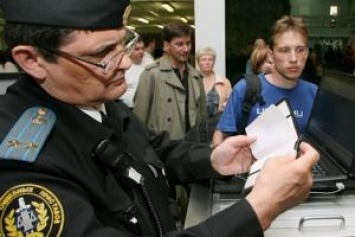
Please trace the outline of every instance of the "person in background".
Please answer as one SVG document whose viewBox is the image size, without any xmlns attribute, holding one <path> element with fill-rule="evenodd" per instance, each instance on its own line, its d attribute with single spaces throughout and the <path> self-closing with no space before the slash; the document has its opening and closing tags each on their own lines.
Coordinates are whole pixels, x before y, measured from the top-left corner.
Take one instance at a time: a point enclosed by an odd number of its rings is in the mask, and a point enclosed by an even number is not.
<svg viewBox="0 0 355 237">
<path fill-rule="evenodd" d="M 312 48 L 309 48 L 309 55 L 306 62 L 304 69 L 300 77 L 307 80 L 308 81 L 317 85 L 319 84 L 321 77 L 318 73 L 319 65 L 316 54 Z"/>
<path fill-rule="evenodd" d="M 332 45 L 329 45 L 325 51 L 324 53 L 324 57 L 325 67 L 328 69 L 334 69 L 334 68 L 336 64 L 336 55 L 335 50 Z"/>
<path fill-rule="evenodd" d="M 350 38 L 349 38 L 345 53 L 344 54 L 344 66 L 343 70 L 352 74 L 355 76 L 355 38 L 354 31 L 352 35 Z"/>
<path fill-rule="evenodd" d="M 134 112 L 148 127 L 156 132 L 167 131 L 172 139 L 183 139 L 207 118 L 206 101 L 205 93 L 202 82 L 202 77 L 199 73 L 188 61 L 190 56 L 192 44 L 191 38 L 192 32 L 192 28 L 187 24 L 180 22 L 171 22 L 162 29 L 162 35 L 164 55 L 146 68 L 142 74 L 138 84 L 134 99 Z M 188 185 L 182 185 L 171 185 L 170 193 L 173 198 L 177 200 L 181 214 L 181 221 L 183 222 L 187 211 L 188 195 L 189 189 Z"/>
<path fill-rule="evenodd" d="M 269 228 L 273 220 L 284 211 L 305 200 L 308 196 L 312 181 L 311 167 L 319 158 L 319 154 L 306 142 L 301 143 L 301 156 L 296 160 L 296 153 L 272 159 L 265 164 L 251 193 L 230 207 L 190 228 L 179 230 L 171 212 L 171 203 L 167 194 L 168 184 L 176 182 L 192 182 L 198 180 L 223 177 L 246 171 L 253 161 L 249 147 L 256 138 L 244 136 L 230 138 L 214 149 L 205 144 L 190 143 L 183 140 L 170 140 L 166 132 L 157 134 L 146 128 L 125 104 L 116 101 L 126 90 L 125 72 L 130 66 L 129 54 L 137 38 L 137 34 L 126 27 L 124 17 L 129 1 L 121 0 L 64 0 L 60 1 L 44 0 L 31 1 L 15 0 L 1 0 L 0 7 L 5 20 L 4 37 L 15 61 L 24 70 L 24 74 L 0 98 L 0 226 L 1 236 L 65 236 L 110 237 L 127 236 L 226 237 L 230 236 L 251 237 L 263 236 L 263 232 Z"/>
<path fill-rule="evenodd" d="M 262 38 L 256 38 L 252 46 L 251 53 L 253 52 L 255 48 L 261 47 L 265 47 L 266 43 L 264 39 Z M 251 57 L 249 57 L 246 64 L 246 72 L 244 73 L 249 74 L 253 74 L 253 72 L 251 64 Z"/>
<path fill-rule="evenodd" d="M 196 52 L 196 60 L 199 70 L 203 76 L 203 83 L 206 94 L 207 100 L 207 112 L 209 117 L 213 117 L 218 113 L 223 111 L 229 95 L 231 91 L 231 84 L 228 78 L 220 76 L 215 73 L 214 68 L 216 57 L 216 53 L 211 47 L 207 47 L 201 49 Z"/>
<path fill-rule="evenodd" d="M 153 64 L 148 66 L 141 76 L 134 98 L 134 113 L 151 129 L 157 132 L 168 131 L 172 139 L 182 139 L 191 128 L 207 117 L 206 106 L 206 97 L 202 81 L 202 77 L 198 71 L 188 63 L 192 45 L 191 38 L 192 30 L 190 26 L 181 22 L 171 22 L 164 27 L 162 31 L 163 48 L 165 53 L 162 57 Z"/>
<path fill-rule="evenodd" d="M 15 63 L 12 62 L 11 57 L 11 56 L 8 51 L 1 51 L 0 54 L 0 73 L 10 73 L 19 72 L 19 70 Z"/>
<path fill-rule="evenodd" d="M 253 51 L 250 58 L 251 60 L 251 66 L 253 74 L 257 75 L 261 73 L 266 74 L 268 74 L 272 72 L 273 68 L 273 63 L 271 60 L 268 56 L 268 52 L 270 49 L 271 48 L 267 45 L 264 46 L 256 47 Z"/>
<path fill-rule="evenodd" d="M 133 100 L 134 96 L 139 80 L 141 74 L 144 70 L 146 66 L 154 62 L 152 59 L 148 58 L 145 60 L 143 60 L 145 52 L 144 49 L 144 45 L 141 37 L 139 37 L 135 46 L 130 56 L 131 61 L 132 63 L 131 67 L 127 70 L 125 75 L 127 84 L 127 89 L 126 91 L 120 98 L 126 105 L 132 109 L 134 105 Z"/>
<path fill-rule="evenodd" d="M 196 55 L 196 63 L 199 70 L 203 76 L 203 81 L 204 89 L 206 93 L 206 105 L 208 117 L 203 121 L 196 125 L 188 131 L 185 137 L 186 140 L 191 141 L 202 142 L 210 144 L 211 143 L 215 127 L 219 119 L 220 115 L 224 108 L 229 95 L 231 91 L 231 85 L 230 81 L 226 78 L 220 76 L 215 73 L 214 68 L 216 57 L 216 53 L 211 47 L 207 47 L 201 49 L 197 51 Z"/>
<path fill-rule="evenodd" d="M 156 41 L 154 37 L 150 35 L 146 34 L 142 34 L 142 40 L 144 44 L 144 52 L 143 63 L 148 64 L 149 64 L 154 61 L 155 61 L 154 54 L 156 47 Z"/>
<path fill-rule="evenodd" d="M 302 19 L 288 16 L 285 16 L 276 21 L 272 28 L 271 37 L 270 49 L 268 58 L 273 62 L 273 69 L 270 74 L 258 74 L 261 84 L 261 92 L 260 94 L 263 98 L 263 103 L 259 102 L 252 107 L 248 120 L 248 124 L 250 123 L 266 109 L 272 104 L 276 103 L 282 99 L 287 98 L 291 106 L 295 116 L 298 127 L 301 133 L 304 131 L 309 118 L 314 99 L 317 91 L 317 85 L 311 83 L 299 78 L 305 66 L 306 61 L 308 57 L 308 31 Z M 213 145 L 217 145 L 227 137 L 233 135 L 245 132 L 243 131 L 238 131 L 238 127 L 241 120 L 246 83 L 245 79 L 241 79 L 234 87 L 225 109 L 220 119 L 213 137 Z"/>
<path fill-rule="evenodd" d="M 355 65 L 355 36 L 352 36 L 349 40 L 348 46 L 349 46 L 352 52 L 352 55 L 353 65 Z"/>
</svg>

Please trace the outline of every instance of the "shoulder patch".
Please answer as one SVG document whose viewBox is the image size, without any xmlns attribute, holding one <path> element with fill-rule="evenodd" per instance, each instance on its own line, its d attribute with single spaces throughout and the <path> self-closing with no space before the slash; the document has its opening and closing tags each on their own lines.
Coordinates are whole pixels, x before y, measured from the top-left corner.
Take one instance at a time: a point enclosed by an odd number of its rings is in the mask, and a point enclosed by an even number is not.
<svg viewBox="0 0 355 237">
<path fill-rule="evenodd" d="M 56 120 L 54 112 L 46 108 L 40 107 L 34 107 L 27 110 L 21 115 L 20 119 L 16 122 L 14 126 L 7 135 L 0 145 L 0 159 L 18 160 L 28 162 L 33 162 L 36 160 L 40 150 L 53 127 Z"/>
<path fill-rule="evenodd" d="M 64 215 L 63 206 L 55 195 L 48 189 L 42 186 L 31 184 L 22 184 L 24 185 L 15 186 L 6 191 L 0 198 L 0 236 L 49 236 L 58 237 L 62 234 L 64 222 Z"/>
</svg>

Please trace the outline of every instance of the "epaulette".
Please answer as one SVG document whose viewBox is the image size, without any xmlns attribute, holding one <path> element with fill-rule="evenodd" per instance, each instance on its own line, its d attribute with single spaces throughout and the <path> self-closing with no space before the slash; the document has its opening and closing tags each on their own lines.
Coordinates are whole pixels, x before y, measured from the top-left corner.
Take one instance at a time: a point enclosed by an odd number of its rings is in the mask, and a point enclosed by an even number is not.
<svg viewBox="0 0 355 237">
<path fill-rule="evenodd" d="M 146 70 L 148 71 L 154 68 L 159 67 L 160 64 L 159 61 L 155 61 L 155 62 L 146 66 L 145 69 Z"/>
<path fill-rule="evenodd" d="M 0 146 L 0 159 L 17 160 L 33 163 L 36 160 L 39 153 L 55 123 L 56 119 L 54 112 L 46 108 L 40 107 L 34 107 L 25 111 L 18 120 L 2 142 Z"/>
</svg>

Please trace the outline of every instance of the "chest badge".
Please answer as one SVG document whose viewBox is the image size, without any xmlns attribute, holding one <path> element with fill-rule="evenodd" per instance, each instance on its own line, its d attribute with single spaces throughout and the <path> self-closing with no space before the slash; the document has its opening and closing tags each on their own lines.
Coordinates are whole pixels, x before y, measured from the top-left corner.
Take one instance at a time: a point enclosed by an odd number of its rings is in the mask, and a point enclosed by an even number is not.
<svg viewBox="0 0 355 237">
<path fill-rule="evenodd" d="M 49 190 L 41 186 L 30 184 L 26 184 L 13 187 L 3 194 L 0 198 L 0 236 L 34 237 L 44 237 L 49 236 L 57 237 L 61 236 L 64 223 L 64 213 L 62 205 L 55 195 Z"/>
</svg>

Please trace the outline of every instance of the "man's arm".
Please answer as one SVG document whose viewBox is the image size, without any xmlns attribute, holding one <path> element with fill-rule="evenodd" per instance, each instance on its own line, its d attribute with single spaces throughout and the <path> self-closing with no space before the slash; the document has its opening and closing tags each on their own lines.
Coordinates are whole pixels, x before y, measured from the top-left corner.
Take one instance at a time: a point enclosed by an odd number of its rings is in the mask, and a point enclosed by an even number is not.
<svg viewBox="0 0 355 237">
<path fill-rule="evenodd" d="M 142 73 L 140 77 L 134 97 L 134 104 L 133 111 L 147 126 L 150 113 L 151 113 L 154 95 L 155 86 L 154 85 L 155 80 L 152 78 L 154 74 L 146 69 Z"/>
<path fill-rule="evenodd" d="M 301 143 L 300 147 L 302 155 L 296 159 L 296 154 L 284 157 L 271 159 L 265 163 L 265 165 L 261 171 L 254 187 L 251 193 L 246 198 L 253 207 L 258 216 L 260 222 L 264 230 L 270 227 L 272 221 L 280 214 L 286 210 L 304 201 L 308 197 L 312 183 L 312 177 L 311 168 L 316 163 L 319 158 L 318 152 L 307 143 Z"/>
<path fill-rule="evenodd" d="M 228 135 L 217 129 L 214 132 L 212 140 L 212 146 L 214 147 L 218 145 L 225 140 L 228 136 Z"/>
<path fill-rule="evenodd" d="M 197 225 L 187 229 L 186 231 L 194 233 L 194 236 L 209 236 L 228 237 L 232 236 L 245 237 L 260 237 L 264 236 L 262 227 L 259 222 L 258 217 L 252 207 L 247 200 L 243 199 L 235 204 L 214 215 L 206 220 Z M 186 234 L 181 236 L 187 236 Z"/>
<path fill-rule="evenodd" d="M 312 182 L 312 177 L 311 168 L 319 160 L 319 155 L 317 151 L 308 144 L 303 142 L 300 146 L 301 155 L 296 160 L 296 153 L 271 159 L 266 162 L 261 171 L 251 192 L 246 198 L 256 213 L 263 230 L 268 229 L 275 218 L 284 211 L 302 202 L 308 197 Z M 211 163 L 216 172 L 225 175 L 229 175 L 246 172 L 252 162 L 251 151 L 247 149 L 249 145 L 254 139 L 246 136 L 235 136 L 227 139 L 213 150 L 211 157 Z"/>
</svg>

